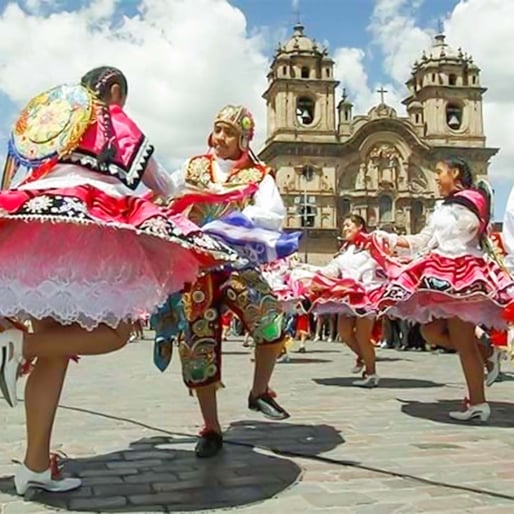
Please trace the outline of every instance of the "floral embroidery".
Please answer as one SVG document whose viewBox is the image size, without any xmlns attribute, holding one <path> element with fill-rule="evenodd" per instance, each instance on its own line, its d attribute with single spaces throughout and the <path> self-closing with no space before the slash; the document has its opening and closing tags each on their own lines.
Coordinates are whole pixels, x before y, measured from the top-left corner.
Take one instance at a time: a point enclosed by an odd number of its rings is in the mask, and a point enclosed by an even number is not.
<svg viewBox="0 0 514 514">
<path fill-rule="evenodd" d="M 70 217 L 77 217 L 82 219 L 86 217 L 87 208 L 85 204 L 79 200 L 74 198 L 69 198 L 55 197 L 55 200 L 62 200 L 61 205 L 52 207 L 50 212 L 64 214 Z"/>
<path fill-rule="evenodd" d="M 48 209 L 52 204 L 52 200 L 49 196 L 44 195 L 29 199 L 26 205 L 26 209 L 30 212 L 39 214 L 43 212 Z"/>
<path fill-rule="evenodd" d="M 186 172 L 186 180 L 195 184 L 200 184 L 205 187 L 210 183 L 212 178 L 211 171 L 211 164 L 212 162 L 210 158 L 206 156 L 190 159 Z"/>
<path fill-rule="evenodd" d="M 157 235 L 162 237 L 166 237 L 169 232 L 169 221 L 162 217 L 154 217 L 147 220 L 141 224 L 140 229 L 150 232 L 152 234 Z"/>
<path fill-rule="evenodd" d="M 264 169 L 254 167 L 237 170 L 230 178 L 229 181 L 233 184 L 243 184 L 260 183 L 263 179 L 266 173 Z"/>
</svg>

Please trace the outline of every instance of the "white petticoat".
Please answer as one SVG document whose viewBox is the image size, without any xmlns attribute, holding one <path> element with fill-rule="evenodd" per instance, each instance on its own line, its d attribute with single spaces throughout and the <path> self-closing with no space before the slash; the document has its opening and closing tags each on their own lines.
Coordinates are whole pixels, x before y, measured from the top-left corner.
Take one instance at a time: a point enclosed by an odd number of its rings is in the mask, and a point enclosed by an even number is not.
<svg viewBox="0 0 514 514">
<path fill-rule="evenodd" d="M 79 225 L 72 223 L 28 222 L 4 219 L 0 221 L 0 316 L 8 316 L 22 319 L 51 317 L 63 324 L 77 323 L 85 329 L 92 330 L 102 322 L 114 328 L 122 321 L 132 320 L 153 311 L 156 306 L 163 303 L 169 294 L 182 289 L 185 283 L 194 281 L 199 265 L 187 250 L 152 236 L 137 234 L 133 231 L 94 225 Z"/>
</svg>

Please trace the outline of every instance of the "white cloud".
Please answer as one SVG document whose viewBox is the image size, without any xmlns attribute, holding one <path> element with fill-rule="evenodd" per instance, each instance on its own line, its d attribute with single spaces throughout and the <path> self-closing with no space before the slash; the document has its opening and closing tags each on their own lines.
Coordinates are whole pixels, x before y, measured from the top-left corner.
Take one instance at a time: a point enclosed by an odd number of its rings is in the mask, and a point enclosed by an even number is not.
<svg viewBox="0 0 514 514">
<path fill-rule="evenodd" d="M 55 12 L 51 14 L 27 13 L 14 3 L 9 4 L 0 17 L 0 90 L 20 107 L 34 94 L 57 83 L 78 80 L 88 69 L 100 65 L 109 64 L 121 68 L 129 79 L 129 93 L 127 109 L 156 145 L 158 156 L 176 167 L 187 156 L 204 150 L 214 114 L 224 103 L 245 103 L 255 115 L 257 127 L 257 148 L 265 132 L 265 106 L 261 96 L 265 88 L 269 63 L 263 51 L 265 44 L 259 32 L 248 36 L 245 16 L 225 0 L 141 0 L 137 14 L 131 17 L 125 16 L 113 27 L 111 17 L 116 6 L 116 0 L 94 0 L 80 10 Z M 37 9 L 37 0 L 30 0 Z"/>
<path fill-rule="evenodd" d="M 488 145 L 500 148 L 500 153 L 492 159 L 489 170 L 492 182 L 503 189 L 511 187 L 513 183 L 514 155 L 514 141 L 510 135 L 514 124 L 514 98 L 511 91 L 511 86 L 514 82 L 514 69 L 512 65 L 512 56 L 514 52 L 514 40 L 512 36 L 514 29 L 514 1 L 508 0 L 460 0 L 445 21 L 444 27 L 448 43 L 455 48 L 462 47 L 463 51 L 472 55 L 475 61 L 481 69 L 481 81 L 489 90 L 484 96 L 483 106 L 485 130 Z M 413 3 L 406 0 L 377 0 L 369 28 L 374 42 L 382 51 L 384 58 L 384 72 L 392 78 L 396 87 L 400 88 L 407 77 L 413 63 L 420 56 L 422 49 L 430 46 L 430 39 L 434 32 L 431 27 L 419 27 L 415 18 L 416 10 L 423 0 Z M 501 218 L 504 207 L 504 195 L 497 195 L 501 198 L 497 204 L 496 215 Z"/>
<path fill-rule="evenodd" d="M 333 56 L 335 63 L 335 78 L 340 81 L 341 87 L 346 89 L 349 99 L 354 105 L 354 114 L 366 114 L 372 106 L 377 105 L 380 101 L 380 97 L 377 91 L 382 85 L 387 92 L 384 98 L 385 102 L 400 111 L 404 108 L 401 105 L 401 94 L 396 86 L 391 83 L 385 84 L 369 84 L 369 78 L 364 65 L 365 52 L 359 48 L 348 48 L 345 47 L 336 49 Z"/>
<path fill-rule="evenodd" d="M 422 50 L 430 46 L 431 40 L 430 34 L 416 25 L 413 15 L 422 1 L 413 2 L 408 0 L 378 0 L 372 15 L 371 22 L 368 28 L 372 35 L 374 43 L 379 45 L 384 55 L 384 70 L 394 80 L 401 83 L 408 79 L 411 66 L 421 55 Z"/>
<path fill-rule="evenodd" d="M 500 148 L 500 153 L 491 160 L 490 172 L 493 179 L 505 183 L 505 179 L 509 179 L 512 186 L 514 174 L 514 141 L 512 137 L 512 129 L 514 125 L 514 99 L 511 86 L 514 82 L 514 69 L 512 65 L 512 55 L 514 55 L 514 3 L 510 0 L 489 0 L 485 2 L 481 0 L 461 0 L 444 24 L 449 43 L 462 47 L 464 51 L 470 53 L 481 70 L 481 83 L 489 88 L 484 97 L 484 123 L 488 144 Z"/>
</svg>

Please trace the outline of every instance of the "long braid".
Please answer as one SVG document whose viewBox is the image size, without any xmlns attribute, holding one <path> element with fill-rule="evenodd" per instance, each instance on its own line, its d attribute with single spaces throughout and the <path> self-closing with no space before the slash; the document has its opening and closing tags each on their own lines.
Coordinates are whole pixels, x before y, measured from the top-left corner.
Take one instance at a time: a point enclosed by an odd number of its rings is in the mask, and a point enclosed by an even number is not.
<svg viewBox="0 0 514 514">
<path fill-rule="evenodd" d="M 107 103 L 110 96 L 110 87 L 114 84 L 118 82 L 126 94 L 127 85 L 125 77 L 121 71 L 113 67 L 101 67 L 90 71 L 82 78 L 82 83 L 90 88 L 96 96 L 97 103 L 96 108 L 96 116 L 98 125 L 103 134 L 104 143 L 97 158 L 98 163 L 101 167 L 106 168 L 116 155 L 115 134 L 109 108 Z"/>
</svg>

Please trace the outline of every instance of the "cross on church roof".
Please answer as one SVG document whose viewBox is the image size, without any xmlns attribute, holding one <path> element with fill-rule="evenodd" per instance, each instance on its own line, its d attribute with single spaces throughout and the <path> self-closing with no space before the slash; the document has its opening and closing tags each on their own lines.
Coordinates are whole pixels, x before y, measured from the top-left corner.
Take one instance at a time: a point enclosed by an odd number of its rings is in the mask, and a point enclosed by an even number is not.
<svg viewBox="0 0 514 514">
<path fill-rule="evenodd" d="M 384 104 L 384 97 L 385 93 L 388 93 L 388 90 L 385 90 L 382 86 L 381 88 L 376 91 L 376 92 L 380 94 L 381 98 L 381 104 Z"/>
</svg>

